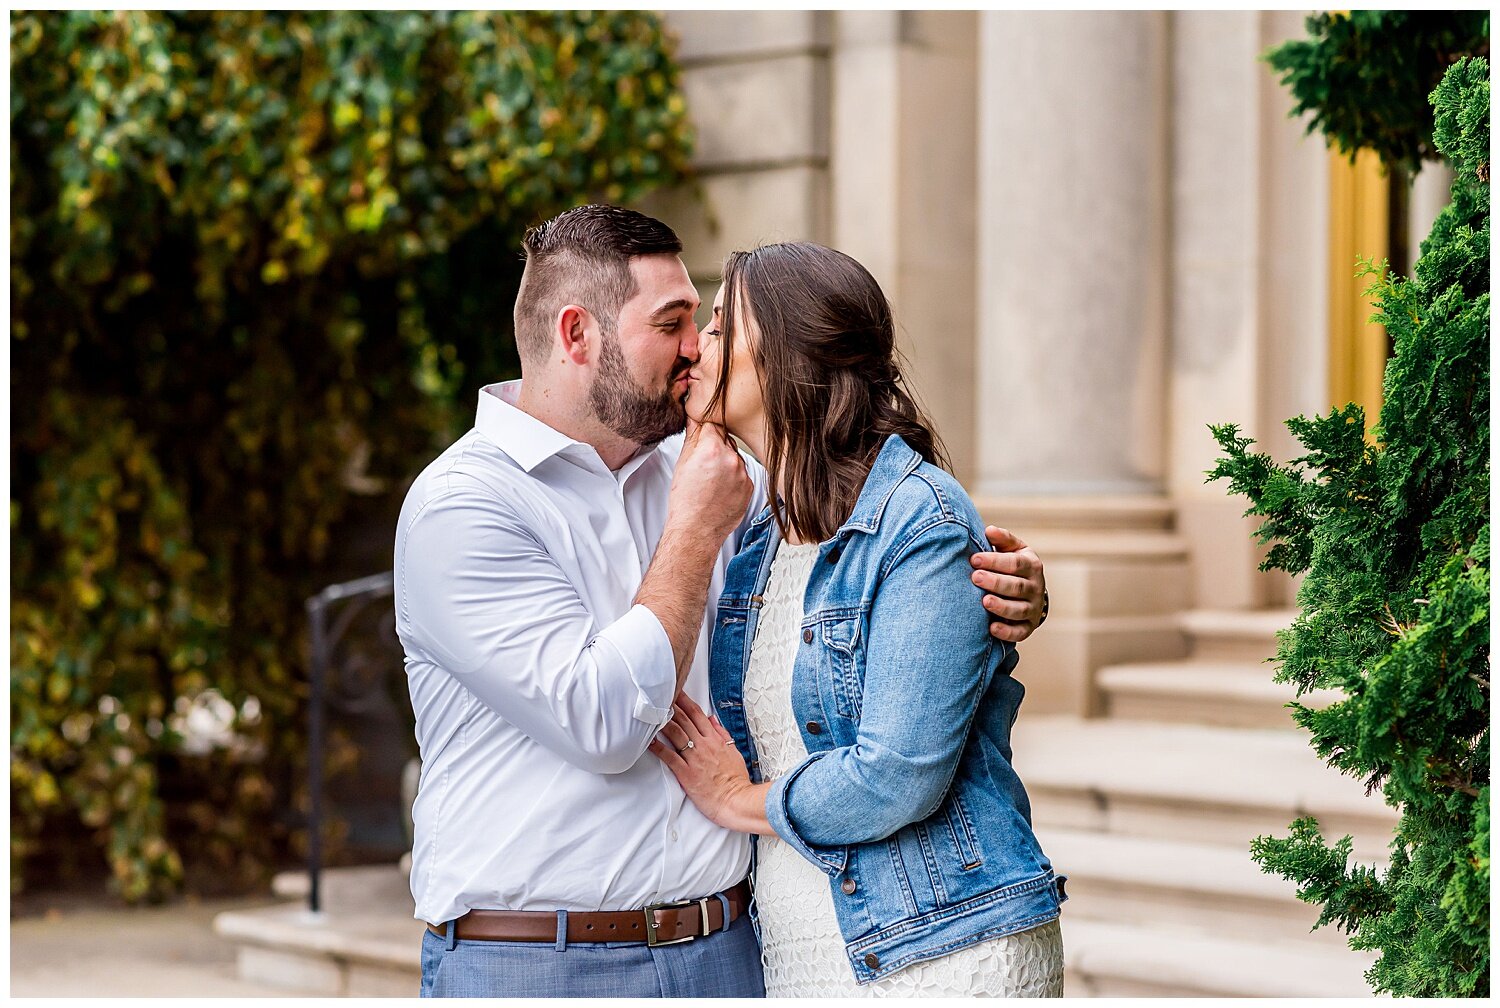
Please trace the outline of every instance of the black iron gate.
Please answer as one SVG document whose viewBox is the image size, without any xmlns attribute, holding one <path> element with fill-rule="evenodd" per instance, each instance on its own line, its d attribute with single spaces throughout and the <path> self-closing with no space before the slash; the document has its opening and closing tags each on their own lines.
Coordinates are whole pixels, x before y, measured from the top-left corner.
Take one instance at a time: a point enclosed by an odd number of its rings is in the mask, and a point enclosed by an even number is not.
<svg viewBox="0 0 1500 1008">
<path fill-rule="evenodd" d="M 329 715 L 342 715 L 354 719 L 390 718 L 393 705 L 402 708 L 403 720 L 410 716 L 402 675 L 401 649 L 395 633 L 394 610 L 388 601 L 393 593 L 393 577 L 390 571 L 330 586 L 305 601 L 310 631 L 309 755 L 308 760 L 309 788 L 308 837 L 309 910 L 320 912 L 324 821 L 327 813 L 325 761 Z M 409 730 L 401 741 L 384 740 L 385 745 L 399 744 L 402 748 L 394 754 L 404 762 L 406 747 L 412 743 Z M 394 800 L 388 806 L 392 815 L 402 814 Z M 402 683 L 399 699 L 393 696 L 396 682 Z"/>
</svg>

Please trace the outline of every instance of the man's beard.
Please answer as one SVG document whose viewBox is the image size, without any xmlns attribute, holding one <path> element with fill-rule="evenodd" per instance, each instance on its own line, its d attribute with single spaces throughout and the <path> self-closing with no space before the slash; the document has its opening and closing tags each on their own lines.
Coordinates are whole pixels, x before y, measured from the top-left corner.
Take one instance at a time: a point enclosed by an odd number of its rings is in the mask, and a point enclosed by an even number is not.
<svg viewBox="0 0 1500 1008">
<path fill-rule="evenodd" d="M 617 340 L 611 334 L 603 337 L 599 370 L 588 390 L 588 403 L 594 414 L 607 429 L 619 436 L 647 447 L 684 430 L 686 420 L 685 395 L 674 395 L 676 380 L 689 365 L 685 363 L 675 372 L 667 389 L 656 395 L 646 394 L 633 380 Z"/>
</svg>

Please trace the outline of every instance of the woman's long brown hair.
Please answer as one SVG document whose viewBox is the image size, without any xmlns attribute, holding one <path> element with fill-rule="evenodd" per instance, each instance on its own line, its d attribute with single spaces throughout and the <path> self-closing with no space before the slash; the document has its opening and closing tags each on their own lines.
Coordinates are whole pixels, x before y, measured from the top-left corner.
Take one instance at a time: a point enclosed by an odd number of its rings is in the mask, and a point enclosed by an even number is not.
<svg viewBox="0 0 1500 1008">
<path fill-rule="evenodd" d="M 875 279 L 854 258 L 813 243 L 781 243 L 729 255 L 723 271 L 724 297 L 720 318 L 722 349 L 717 386 L 707 409 L 711 416 L 727 386 L 736 332 L 736 306 L 742 301 L 759 334 L 750 349 L 759 373 L 767 430 L 765 462 L 773 514 L 784 537 L 791 528 L 802 541 L 827 541 L 849 517 L 875 459 L 890 434 L 898 434 L 927 461 L 947 469 L 949 464 L 942 445 L 901 375 L 891 308 Z"/>
</svg>

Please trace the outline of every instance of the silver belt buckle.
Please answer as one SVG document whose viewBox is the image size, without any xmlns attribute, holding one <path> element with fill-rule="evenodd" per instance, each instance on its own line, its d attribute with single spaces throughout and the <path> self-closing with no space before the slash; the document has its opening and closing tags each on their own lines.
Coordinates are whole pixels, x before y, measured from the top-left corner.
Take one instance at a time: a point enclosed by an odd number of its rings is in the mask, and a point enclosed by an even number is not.
<svg viewBox="0 0 1500 1008">
<path fill-rule="evenodd" d="M 712 897 L 707 897 L 695 900 L 689 899 L 647 905 L 644 909 L 647 929 L 646 934 L 648 946 L 653 947 L 671 945 L 691 941 L 700 936 L 707 936 L 710 932 L 708 912 L 708 900 Z M 666 909 L 684 909 L 696 905 L 700 908 L 701 934 L 690 933 L 680 938 L 662 940 L 657 937 L 658 924 L 655 918 L 655 911 Z"/>
</svg>

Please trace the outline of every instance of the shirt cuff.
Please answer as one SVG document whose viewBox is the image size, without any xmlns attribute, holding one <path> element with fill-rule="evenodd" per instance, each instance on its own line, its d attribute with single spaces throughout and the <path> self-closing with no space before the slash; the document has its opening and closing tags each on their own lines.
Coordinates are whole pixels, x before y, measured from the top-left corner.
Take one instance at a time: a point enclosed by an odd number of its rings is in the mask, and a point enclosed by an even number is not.
<svg viewBox="0 0 1500 1008">
<path fill-rule="evenodd" d="M 812 755 L 791 772 L 773 780 L 765 800 L 765 810 L 770 825 L 779 836 L 803 857 L 828 875 L 835 877 L 843 873 L 847 865 L 849 847 L 845 845 L 830 847 L 808 844 L 798 833 L 790 820 L 789 789 L 799 775 L 827 754 L 821 752 Z"/>
<path fill-rule="evenodd" d="M 676 683 L 675 656 L 669 639 L 659 619 L 648 607 L 638 604 L 599 634 L 595 640 L 608 642 L 619 655 L 638 693 L 632 716 L 637 720 L 659 728 L 671 719 Z"/>
</svg>

